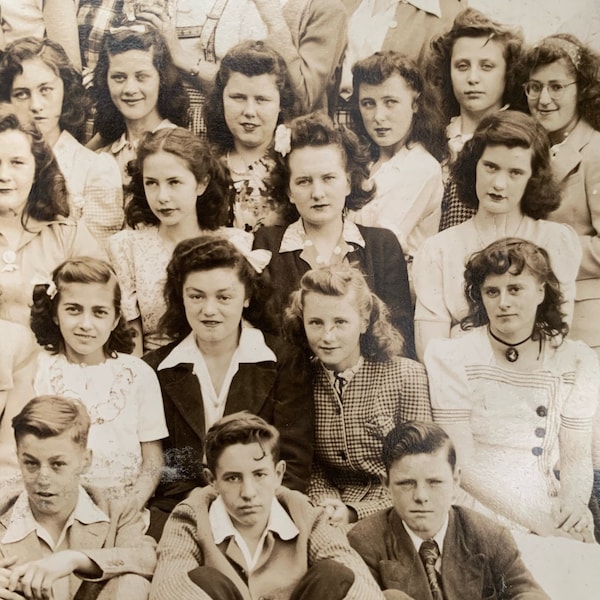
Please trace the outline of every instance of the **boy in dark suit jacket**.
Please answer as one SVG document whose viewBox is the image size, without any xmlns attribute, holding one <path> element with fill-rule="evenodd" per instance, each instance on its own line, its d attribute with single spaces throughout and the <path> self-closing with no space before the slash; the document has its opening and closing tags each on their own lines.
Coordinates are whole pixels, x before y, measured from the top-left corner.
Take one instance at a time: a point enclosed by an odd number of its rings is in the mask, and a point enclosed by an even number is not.
<svg viewBox="0 0 600 600">
<path fill-rule="evenodd" d="M 508 530 L 476 512 L 452 505 L 460 480 L 460 471 L 456 466 L 456 453 L 450 438 L 438 425 L 413 421 L 400 424 L 386 436 L 383 448 L 383 459 L 387 474 L 385 483 L 392 499 L 393 507 L 361 520 L 349 533 L 350 542 L 363 558 L 388 599 L 441 600 L 488 599 L 548 600 L 547 596 L 535 581 L 522 561 L 514 540 Z"/>
</svg>

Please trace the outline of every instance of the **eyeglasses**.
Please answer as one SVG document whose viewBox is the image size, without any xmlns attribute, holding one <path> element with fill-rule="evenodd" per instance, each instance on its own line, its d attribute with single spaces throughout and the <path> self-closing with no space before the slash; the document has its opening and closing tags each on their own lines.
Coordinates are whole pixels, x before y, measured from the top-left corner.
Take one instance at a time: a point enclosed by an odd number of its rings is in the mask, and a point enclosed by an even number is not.
<svg viewBox="0 0 600 600">
<path fill-rule="evenodd" d="M 527 97 L 532 100 L 538 99 L 545 87 L 548 91 L 548 94 L 552 100 L 559 100 L 563 95 L 566 87 L 576 84 L 576 81 L 565 83 L 555 82 L 551 82 L 547 84 L 543 84 L 537 81 L 528 81 L 523 86 L 523 88 Z"/>
</svg>

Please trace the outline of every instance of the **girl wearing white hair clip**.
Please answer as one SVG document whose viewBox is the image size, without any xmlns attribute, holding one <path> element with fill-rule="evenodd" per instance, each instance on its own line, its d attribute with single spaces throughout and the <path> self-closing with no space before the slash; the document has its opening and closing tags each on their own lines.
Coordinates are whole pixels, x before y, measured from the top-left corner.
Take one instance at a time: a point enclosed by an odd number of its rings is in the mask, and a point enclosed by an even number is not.
<svg viewBox="0 0 600 600">
<path fill-rule="evenodd" d="M 156 370 L 162 390 L 169 435 L 164 445 L 167 471 L 152 503 L 150 533 L 158 539 L 169 513 L 194 487 L 207 485 L 201 460 L 205 433 L 211 425 L 224 415 L 244 409 L 257 414 L 279 429 L 281 436 L 281 456 L 287 463 L 284 485 L 304 492 L 308 483 L 312 453 L 312 395 L 308 372 L 300 358 L 279 338 L 272 337 L 251 326 L 259 320 L 257 312 L 265 303 L 257 296 L 264 292 L 260 272 L 270 258 L 270 252 L 263 250 L 249 252 L 247 248 L 240 250 L 229 240 L 215 234 L 182 241 L 175 249 L 168 267 L 165 288 L 167 309 L 160 322 L 160 332 L 175 341 L 146 355 L 144 359 Z"/>
</svg>

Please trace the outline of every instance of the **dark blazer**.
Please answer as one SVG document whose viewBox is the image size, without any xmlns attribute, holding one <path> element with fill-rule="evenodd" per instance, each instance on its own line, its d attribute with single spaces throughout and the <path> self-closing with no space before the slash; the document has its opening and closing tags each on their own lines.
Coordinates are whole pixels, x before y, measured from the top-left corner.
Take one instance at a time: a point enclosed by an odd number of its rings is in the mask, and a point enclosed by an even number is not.
<svg viewBox="0 0 600 600">
<path fill-rule="evenodd" d="M 386 229 L 356 225 L 365 242 L 365 247 L 357 247 L 348 254 L 349 261 L 357 266 L 365 276 L 371 290 L 383 300 L 390 310 L 393 322 L 405 339 L 405 354 L 411 358 L 415 358 L 414 343 L 413 311 L 409 288 L 407 270 L 402 249 L 395 235 Z M 275 321 L 265 324 L 267 328 L 278 331 L 281 326 L 281 319 L 291 293 L 298 288 L 301 277 L 312 267 L 300 257 L 301 251 L 279 253 L 281 242 L 286 229 L 285 226 L 260 227 L 255 234 L 254 248 L 266 249 L 272 252 L 271 261 L 264 271 L 274 291 L 267 303 L 267 313 Z"/>
<path fill-rule="evenodd" d="M 550 600 L 538 585 L 522 561 L 516 544 L 509 531 L 474 511 L 460 507 L 453 506 L 450 510 L 448 527 L 443 546 L 441 568 L 441 578 L 445 600 Z M 351 545 L 358 551 L 383 590 L 390 589 L 400 589 L 415 600 L 431 600 L 432 596 L 423 564 L 397 512 L 392 507 L 359 521 L 348 534 Z"/>
<path fill-rule="evenodd" d="M 312 457 L 313 419 L 312 392 L 308 367 L 291 349 L 275 338 L 265 334 L 265 341 L 277 357 L 277 363 L 270 361 L 241 364 L 231 383 L 224 411 L 225 416 L 246 409 L 277 427 L 281 435 L 281 458 L 286 460 L 287 465 L 284 483 L 291 488 L 304 492 L 309 482 Z M 203 472 L 203 447 L 206 429 L 200 385 L 191 364 L 180 364 L 174 367 L 156 371 L 159 365 L 179 342 L 174 342 L 145 355 L 144 359 L 157 373 L 162 392 L 169 437 L 163 440 L 165 459 L 165 474 L 151 502 L 151 508 L 168 513 L 196 487 L 208 485 Z M 159 533 L 151 527 L 151 532 L 158 539 Z"/>
</svg>

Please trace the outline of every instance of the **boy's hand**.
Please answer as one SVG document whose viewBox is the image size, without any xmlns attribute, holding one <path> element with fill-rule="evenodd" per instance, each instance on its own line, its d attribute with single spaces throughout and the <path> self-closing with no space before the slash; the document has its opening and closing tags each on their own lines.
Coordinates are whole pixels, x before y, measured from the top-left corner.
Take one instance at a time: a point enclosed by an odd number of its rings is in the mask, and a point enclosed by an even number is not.
<svg viewBox="0 0 600 600">
<path fill-rule="evenodd" d="M 8 588 L 11 572 L 10 568 L 14 565 L 17 560 L 17 557 L 0 558 L 0 600 L 23 600 L 24 596 L 21 595 L 14 591 L 10 591 Z"/>
<path fill-rule="evenodd" d="M 52 600 L 52 586 L 59 579 L 87 566 L 91 561 L 85 554 L 72 550 L 65 550 L 43 559 L 26 563 L 12 568 L 7 589 L 12 592 L 19 589 L 25 598 L 29 600 Z"/>
</svg>

